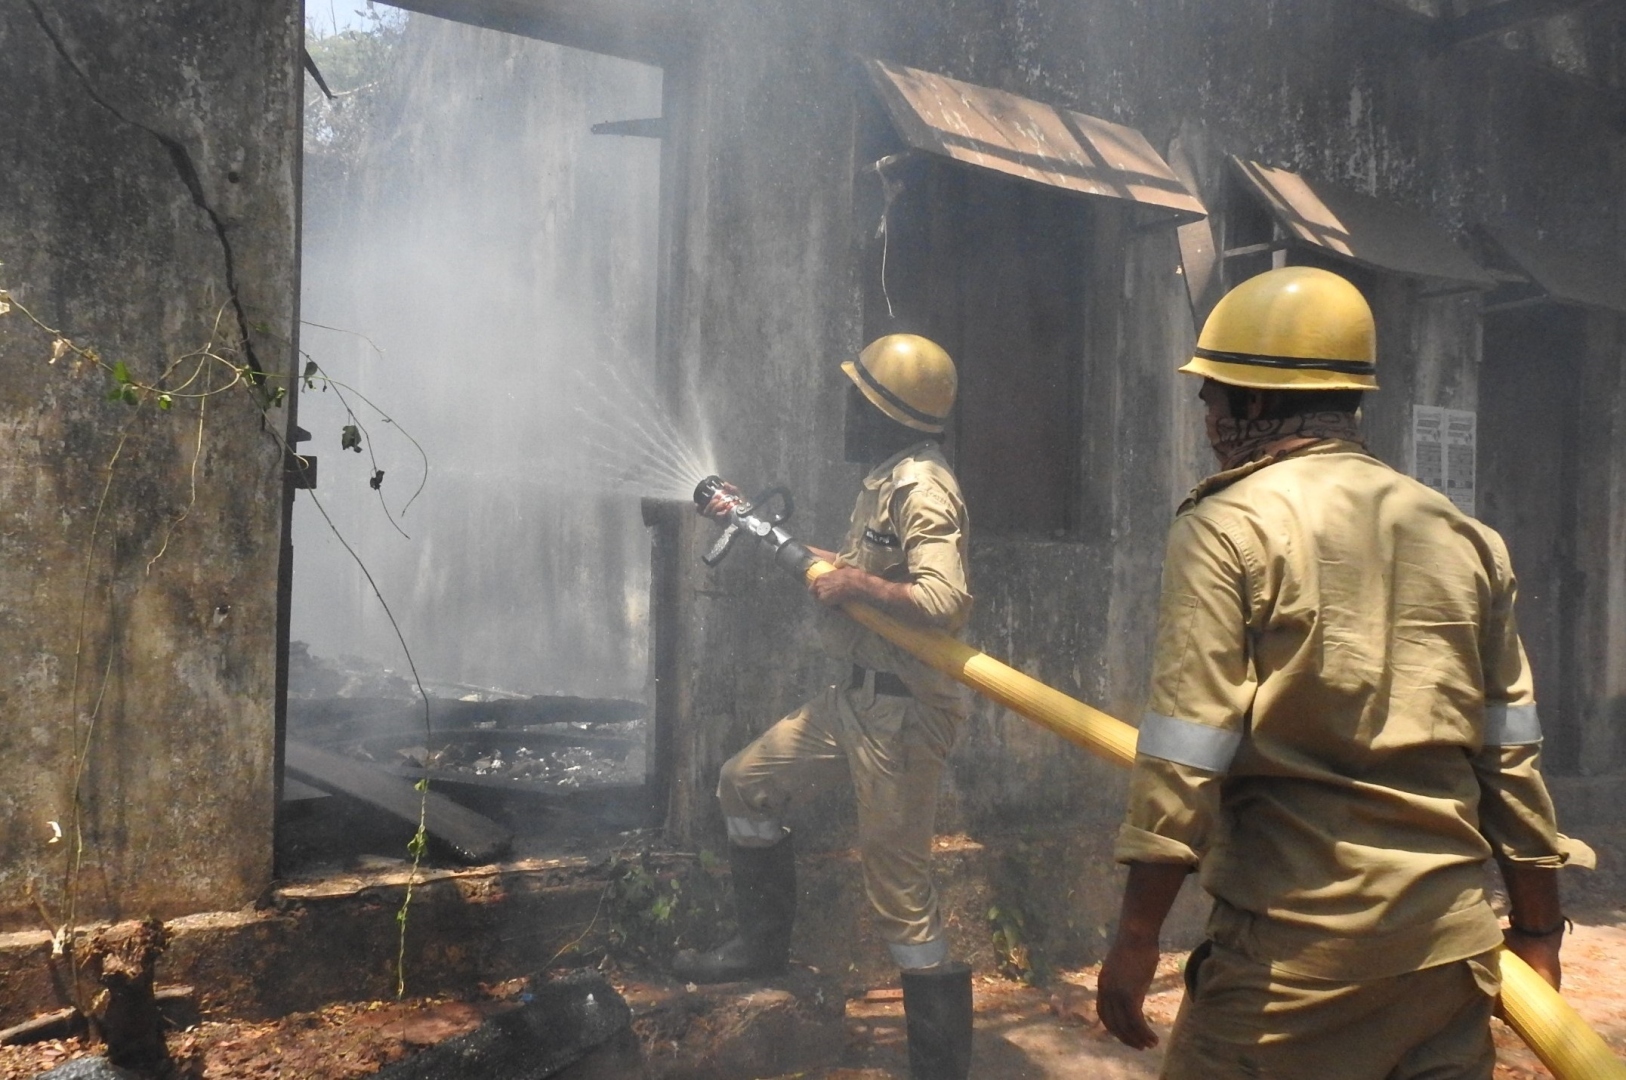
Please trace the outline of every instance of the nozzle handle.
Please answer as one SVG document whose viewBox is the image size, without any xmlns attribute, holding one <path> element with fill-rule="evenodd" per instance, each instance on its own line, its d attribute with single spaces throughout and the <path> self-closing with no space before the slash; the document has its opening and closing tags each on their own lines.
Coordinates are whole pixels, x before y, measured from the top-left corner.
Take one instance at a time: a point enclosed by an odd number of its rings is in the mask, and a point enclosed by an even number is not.
<svg viewBox="0 0 1626 1080">
<path fill-rule="evenodd" d="M 732 523 L 727 525 L 712 546 L 702 558 L 703 563 L 709 567 L 715 567 L 727 556 L 734 542 L 739 537 L 740 529 L 738 524 Z"/>
<path fill-rule="evenodd" d="M 776 486 L 763 491 L 750 504 L 752 514 L 769 525 L 777 525 L 789 520 L 794 512 L 794 502 L 792 494 L 789 489 L 783 486 Z M 777 499 L 781 506 L 780 512 L 776 514 L 765 513 L 764 507 Z"/>
</svg>

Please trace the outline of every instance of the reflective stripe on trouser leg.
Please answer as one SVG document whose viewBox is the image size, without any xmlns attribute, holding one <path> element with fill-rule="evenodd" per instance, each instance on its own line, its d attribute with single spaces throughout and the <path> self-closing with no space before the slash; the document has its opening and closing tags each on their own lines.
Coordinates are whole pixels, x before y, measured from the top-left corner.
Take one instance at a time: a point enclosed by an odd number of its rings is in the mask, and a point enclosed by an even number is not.
<svg viewBox="0 0 1626 1080">
<path fill-rule="evenodd" d="M 1512 705 L 1501 703 L 1486 704 L 1484 744 L 1488 746 L 1510 746 L 1539 744 L 1544 740 L 1536 704 Z"/>
<path fill-rule="evenodd" d="M 893 960 L 899 968 L 906 970 L 931 968 L 947 960 L 949 952 L 947 938 L 939 933 L 939 937 L 919 944 L 890 943 L 888 947 Z"/>
<path fill-rule="evenodd" d="M 834 711 L 819 698 L 809 702 L 779 721 L 728 760 L 721 770 L 717 793 L 730 841 L 745 846 L 768 846 L 778 842 L 784 832 L 780 823 L 784 809 L 794 800 L 807 797 L 840 782 L 847 773 L 846 756 L 825 721 Z"/>
<path fill-rule="evenodd" d="M 742 817 L 727 817 L 726 822 L 728 838 L 731 842 L 748 846 L 770 846 L 778 842 L 785 834 L 784 828 L 778 819 L 758 820 Z"/>
<path fill-rule="evenodd" d="M 1242 741 L 1241 733 L 1211 725 L 1147 711 L 1143 717 L 1139 730 L 1136 753 L 1221 774 L 1226 774 Z"/>
</svg>

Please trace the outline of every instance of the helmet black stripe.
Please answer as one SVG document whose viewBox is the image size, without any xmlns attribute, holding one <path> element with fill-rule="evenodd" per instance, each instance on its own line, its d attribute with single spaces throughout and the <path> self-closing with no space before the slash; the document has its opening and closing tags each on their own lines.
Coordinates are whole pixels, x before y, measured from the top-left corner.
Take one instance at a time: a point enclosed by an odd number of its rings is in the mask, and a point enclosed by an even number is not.
<svg viewBox="0 0 1626 1080">
<path fill-rule="evenodd" d="M 911 406 L 882 384 L 866 369 L 861 356 L 854 359 L 854 368 L 867 386 L 871 388 L 884 399 L 909 417 L 920 422 L 942 426 L 945 422 L 945 418 L 936 416 Z"/>
<path fill-rule="evenodd" d="M 1354 375 L 1375 375 L 1376 366 L 1373 362 L 1299 357 L 1271 356 L 1218 351 L 1199 347 L 1194 351 L 1197 357 L 1224 363 L 1271 368 L 1301 370 L 1323 370 Z"/>
</svg>

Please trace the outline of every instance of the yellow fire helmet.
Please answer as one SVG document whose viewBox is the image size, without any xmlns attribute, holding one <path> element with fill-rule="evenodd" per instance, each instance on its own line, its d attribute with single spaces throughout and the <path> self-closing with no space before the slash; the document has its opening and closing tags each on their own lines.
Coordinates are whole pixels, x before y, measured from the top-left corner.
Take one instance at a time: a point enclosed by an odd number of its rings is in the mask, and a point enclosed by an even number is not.
<svg viewBox="0 0 1626 1080">
<path fill-rule="evenodd" d="M 883 336 L 868 344 L 856 359 L 842 363 L 841 368 L 869 401 L 890 418 L 910 428 L 931 433 L 942 433 L 956 396 L 957 375 L 954 363 L 945 350 L 929 339 L 917 335 L 900 333 Z"/>
<path fill-rule="evenodd" d="M 1330 271 L 1302 265 L 1273 269 L 1243 282 L 1219 300 L 1204 324 L 1193 358 L 1179 370 L 1233 386 L 1263 390 L 1377 390 L 1374 318 L 1364 296 L 1350 281 Z"/>
</svg>

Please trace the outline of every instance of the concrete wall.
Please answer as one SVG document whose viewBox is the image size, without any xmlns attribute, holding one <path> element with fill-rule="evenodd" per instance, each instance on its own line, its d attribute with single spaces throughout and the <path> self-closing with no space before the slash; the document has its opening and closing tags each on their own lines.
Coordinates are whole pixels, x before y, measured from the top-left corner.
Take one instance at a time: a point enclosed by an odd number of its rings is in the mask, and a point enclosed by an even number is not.
<svg viewBox="0 0 1626 1080">
<path fill-rule="evenodd" d="M 0 656 L 7 657 L 0 697 L 0 928 L 152 912 L 161 916 L 248 903 L 271 877 L 278 578 L 283 502 L 282 451 L 272 433 L 289 422 L 284 408 L 262 409 L 245 387 L 162 411 L 104 400 L 111 378 L 94 368 L 75 374 L 71 355 L 51 365 L 52 340 L 15 309 L 0 319 Z M 179 360 L 169 386 L 191 372 L 201 346 L 274 375 L 288 374 L 295 320 L 300 4 L 182 0 L 135 6 L 110 0 L 0 2 L 0 160 L 6 161 L 7 197 L 0 204 L 0 283 L 44 322 L 149 382 Z M 64 893 L 76 835 L 84 841 L 74 900 Z M 230 382 L 226 368 L 208 365 L 192 391 Z M 72 791 L 76 774 L 82 811 L 75 826 Z M 68 835 L 52 844 L 54 820 Z"/>
<path fill-rule="evenodd" d="M 855 191 L 866 181 L 853 149 L 868 88 L 853 57 L 873 54 L 1138 126 L 1160 150 L 1181 133 L 1211 208 L 1224 207 L 1226 154 L 1256 158 L 1418 208 L 1451 230 L 1505 214 L 1568 236 L 1616 243 L 1623 170 L 1618 138 L 1587 91 L 1534 70 L 1491 43 L 1432 57 L 1414 21 L 1377 5 L 1150 0 L 1121 4 L 937 4 L 932 19 L 900 19 L 873 4 L 726 5 L 691 63 L 667 74 L 669 239 L 662 330 L 673 381 L 699 384 L 722 427 L 722 464 L 745 483 L 788 482 L 804 507 L 797 531 L 827 543 L 843 529 L 859 471 L 841 460 L 840 360 L 863 343 L 858 262 L 874 220 L 855 220 Z M 973 639 L 1027 671 L 1131 720 L 1143 699 L 1163 535 L 1178 499 L 1206 468 L 1189 384 L 1173 371 L 1194 336 L 1172 236 L 1164 231 L 1125 232 L 1098 225 L 1090 280 L 1077 290 L 1089 313 L 1084 372 L 1085 506 L 1094 512 L 1078 542 L 975 541 Z M 669 817 L 678 837 L 717 838 L 719 822 L 709 796 L 721 760 L 836 672 L 812 650 L 807 602 L 758 559 L 744 553 L 716 572 L 680 565 L 681 691 L 670 714 L 680 746 Z M 1107 828 L 1121 811 L 1121 778 L 1019 720 L 983 703 L 956 757 L 945 827 L 980 834 L 1019 822 Z M 1478 296 L 1437 297 L 1416 281 L 1380 274 L 1373 287 L 1382 333 L 1382 384 L 1366 412 L 1373 451 L 1405 469 L 1412 404 L 1475 408 L 1480 390 Z M 1590 449 L 1608 483 L 1589 513 L 1589 616 L 1610 642 L 1618 632 L 1621 490 L 1614 441 Z M 839 797 L 803 814 L 811 844 L 850 841 Z M 1611 441 L 1619 424 L 1617 369 L 1600 359 L 1589 370 Z M 1618 705 L 1616 661 L 1604 660 L 1579 707 L 1587 716 Z M 1601 769 L 1619 721 L 1596 720 L 1587 738 Z M 1564 671 L 1537 671 L 1544 684 L 1562 681 Z"/>
<path fill-rule="evenodd" d="M 1620 316 L 1601 312 L 1589 312 L 1577 397 L 1575 489 L 1575 538 L 1572 557 L 1579 587 L 1573 614 L 1573 677 L 1576 685 L 1574 725 L 1578 747 L 1577 772 L 1602 775 L 1626 765 L 1626 329 Z"/>
</svg>

